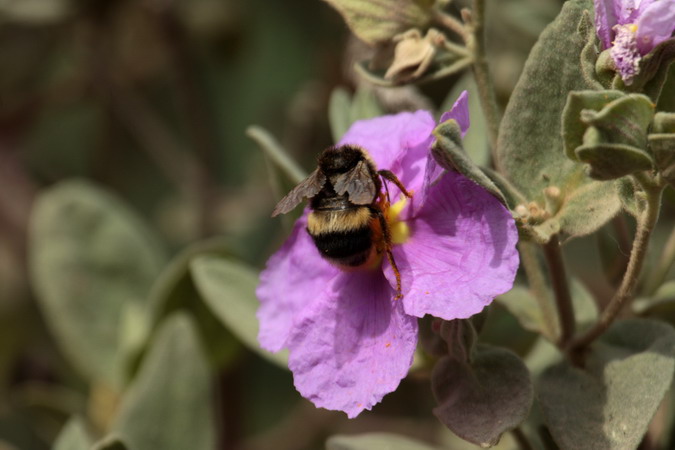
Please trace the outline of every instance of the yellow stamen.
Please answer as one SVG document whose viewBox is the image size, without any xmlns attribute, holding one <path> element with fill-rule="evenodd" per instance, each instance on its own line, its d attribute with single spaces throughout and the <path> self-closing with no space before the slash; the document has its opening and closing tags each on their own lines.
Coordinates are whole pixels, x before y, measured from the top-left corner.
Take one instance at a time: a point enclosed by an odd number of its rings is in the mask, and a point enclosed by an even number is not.
<svg viewBox="0 0 675 450">
<path fill-rule="evenodd" d="M 395 244 L 400 244 L 406 242 L 410 235 L 410 230 L 406 222 L 399 220 L 399 216 L 407 204 L 407 197 L 402 196 L 398 201 L 389 207 L 387 218 L 390 228 L 392 243 Z"/>
</svg>

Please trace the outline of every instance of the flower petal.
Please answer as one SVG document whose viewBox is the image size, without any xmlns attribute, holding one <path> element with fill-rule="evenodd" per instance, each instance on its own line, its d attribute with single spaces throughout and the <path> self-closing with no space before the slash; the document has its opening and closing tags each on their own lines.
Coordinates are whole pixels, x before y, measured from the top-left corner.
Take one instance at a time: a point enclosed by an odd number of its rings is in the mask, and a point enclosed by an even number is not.
<svg viewBox="0 0 675 450">
<path fill-rule="evenodd" d="M 413 113 L 407 112 L 365 120 L 355 122 L 339 142 L 338 145 L 352 144 L 362 147 L 367 150 L 379 169 L 386 169 L 394 171 L 392 167 L 394 161 L 412 149 L 416 149 L 420 144 L 428 139 L 435 125 L 434 121 L 430 113 L 426 111 L 418 111 Z M 395 172 L 400 178 L 403 174 Z"/>
<path fill-rule="evenodd" d="M 617 24 L 617 12 L 615 12 L 615 4 L 616 0 L 594 0 L 595 12 L 595 21 L 596 31 L 604 49 L 610 48 L 612 44 L 613 36 L 612 28 Z"/>
<path fill-rule="evenodd" d="M 672 34 L 675 29 L 675 0 L 660 0 L 652 3 L 647 6 L 641 14 L 637 22 L 636 40 L 638 49 L 642 55 L 649 53 L 655 46 L 671 37 Z"/>
<path fill-rule="evenodd" d="M 451 119 L 456 120 L 460 128 L 463 139 L 470 126 L 470 115 L 468 103 L 468 91 L 464 90 L 458 97 L 450 110 L 442 114 L 439 124 Z M 438 165 L 433 157 L 429 155 L 427 160 L 422 190 L 422 194 L 419 201 L 415 206 L 413 214 L 416 214 L 420 207 L 425 203 L 427 194 L 429 189 L 444 172 L 444 169 Z"/>
<path fill-rule="evenodd" d="M 426 202 L 416 217 L 410 222 L 411 236 L 407 242 L 393 248 L 394 258 L 401 272 L 405 311 L 409 314 L 419 317 L 428 314 L 448 320 L 468 317 L 479 312 L 492 301 L 494 297 L 511 289 L 519 263 L 518 255 L 515 246 L 518 236 L 514 221 L 509 212 L 488 192 L 459 174 L 449 171 L 431 188 Z M 396 280 L 391 267 L 387 265 L 384 271 L 393 286 Z"/>
<path fill-rule="evenodd" d="M 286 340 L 298 312 L 310 304 L 340 272 L 340 271 L 321 257 L 306 229 L 306 215 L 302 216 L 296 223 L 290 236 L 278 251 L 270 257 L 265 268 L 260 275 L 260 283 L 255 292 L 261 304 L 256 314 L 260 324 L 258 337 L 261 347 L 274 352 L 286 347 Z"/>
<path fill-rule="evenodd" d="M 468 91 L 464 90 L 458 97 L 450 110 L 442 114 L 439 123 L 442 123 L 448 120 L 452 119 L 456 120 L 460 127 L 462 133 L 462 137 L 464 137 L 470 126 L 470 115 L 468 103 Z"/>
<path fill-rule="evenodd" d="M 405 314 L 401 302 L 393 300 L 394 292 L 380 270 L 342 273 L 320 297 L 303 312 L 302 318 L 297 321 L 289 338 L 289 367 L 293 372 L 295 385 L 300 393 L 319 407 L 344 411 L 351 418 L 376 404 L 388 393 L 394 391 L 411 366 L 417 338 L 417 319 Z"/>
</svg>

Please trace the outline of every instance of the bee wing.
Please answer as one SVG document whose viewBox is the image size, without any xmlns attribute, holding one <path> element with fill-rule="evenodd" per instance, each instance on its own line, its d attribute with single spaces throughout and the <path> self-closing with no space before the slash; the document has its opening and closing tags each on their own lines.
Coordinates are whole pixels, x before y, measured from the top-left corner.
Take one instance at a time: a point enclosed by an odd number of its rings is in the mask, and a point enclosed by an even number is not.
<svg viewBox="0 0 675 450">
<path fill-rule="evenodd" d="M 326 181 L 325 175 L 317 169 L 304 180 L 294 188 L 283 198 L 279 202 L 276 206 L 271 216 L 274 217 L 280 214 L 285 214 L 293 209 L 306 198 L 316 196 L 323 187 Z"/>
<path fill-rule="evenodd" d="M 347 172 L 336 177 L 335 181 L 333 184 L 334 189 L 337 194 L 341 195 L 347 192 L 351 202 L 357 205 L 364 205 L 371 204 L 376 194 L 376 187 L 366 161 L 360 161 L 354 168 Z"/>
</svg>

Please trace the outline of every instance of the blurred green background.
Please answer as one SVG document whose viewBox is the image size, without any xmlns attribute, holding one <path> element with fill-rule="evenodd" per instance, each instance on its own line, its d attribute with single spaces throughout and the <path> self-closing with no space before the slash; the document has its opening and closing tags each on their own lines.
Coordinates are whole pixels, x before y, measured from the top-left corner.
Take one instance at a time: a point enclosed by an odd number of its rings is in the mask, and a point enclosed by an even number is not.
<svg viewBox="0 0 675 450">
<path fill-rule="evenodd" d="M 268 218 L 272 207 L 292 183 L 244 133 L 249 124 L 258 124 L 270 131 L 302 168 L 311 169 L 316 153 L 333 142 L 328 112 L 334 88 L 368 105 L 361 110 L 390 112 L 420 107 L 441 108 L 468 80 L 457 76 L 420 87 L 383 92 L 360 83 L 350 68 L 370 50 L 352 39 L 338 14 L 320 0 L 0 0 L 0 379 L 0 449 L 49 449 L 67 422 L 69 427 L 59 438 L 57 448 L 83 448 L 111 432 L 129 433 L 140 448 L 319 449 L 330 434 L 390 430 L 429 441 L 453 445 L 454 439 L 429 412 L 434 405 L 424 361 L 383 404 L 349 422 L 343 414 L 316 409 L 295 392 L 289 371 L 254 350 L 255 275 L 283 239 L 289 223 Z M 501 104 L 505 104 L 538 32 L 557 14 L 562 1 L 507 0 L 493 3 L 489 29 L 490 55 Z M 504 310 L 495 307 L 483 337 L 525 353 L 535 340 Z M 472 156 L 481 163 L 488 162 L 484 126 L 473 102 Z M 612 290 L 597 281 L 598 262 L 572 267 L 601 299 Z M 588 247 L 583 240 L 570 251 L 585 256 Z M 247 306 L 238 310 L 239 297 L 246 297 Z M 459 1 L 449 9 L 456 11 L 467 2 Z"/>
</svg>

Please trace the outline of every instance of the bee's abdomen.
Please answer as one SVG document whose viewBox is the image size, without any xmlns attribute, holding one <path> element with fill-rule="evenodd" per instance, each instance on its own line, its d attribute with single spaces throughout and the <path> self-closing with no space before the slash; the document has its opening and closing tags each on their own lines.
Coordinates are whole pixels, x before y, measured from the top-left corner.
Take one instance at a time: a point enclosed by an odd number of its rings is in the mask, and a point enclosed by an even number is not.
<svg viewBox="0 0 675 450">
<path fill-rule="evenodd" d="M 344 232 L 337 232 L 312 235 L 315 244 L 321 255 L 332 262 L 342 266 L 353 267 L 357 267 L 365 264 L 368 260 L 372 250 L 373 244 L 370 227 L 366 227 Z"/>
<path fill-rule="evenodd" d="M 309 216 L 307 229 L 322 257 L 340 266 L 349 267 L 357 267 L 366 263 L 369 259 L 373 250 L 373 233 L 370 224 L 372 217 L 368 208 L 361 207 L 342 211 L 313 211 Z"/>
</svg>

